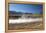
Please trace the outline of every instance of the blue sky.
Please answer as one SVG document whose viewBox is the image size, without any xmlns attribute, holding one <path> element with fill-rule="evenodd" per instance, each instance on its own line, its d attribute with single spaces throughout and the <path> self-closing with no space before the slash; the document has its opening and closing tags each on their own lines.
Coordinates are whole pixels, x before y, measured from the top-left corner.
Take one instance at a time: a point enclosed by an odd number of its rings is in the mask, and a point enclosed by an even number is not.
<svg viewBox="0 0 46 33">
<path fill-rule="evenodd" d="M 9 11 L 11 11 L 22 12 L 27 13 L 25 12 L 29 13 L 38 14 L 41 12 L 42 12 L 42 5 L 40 4 L 9 4 Z"/>
</svg>

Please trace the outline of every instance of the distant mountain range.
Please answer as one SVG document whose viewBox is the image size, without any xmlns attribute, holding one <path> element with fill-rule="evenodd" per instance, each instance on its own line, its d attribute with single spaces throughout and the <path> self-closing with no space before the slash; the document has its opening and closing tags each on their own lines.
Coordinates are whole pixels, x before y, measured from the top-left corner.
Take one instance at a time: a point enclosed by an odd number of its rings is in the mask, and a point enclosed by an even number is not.
<svg viewBox="0 0 46 33">
<path fill-rule="evenodd" d="M 11 14 L 33 14 L 31 13 L 25 13 L 21 12 L 11 11 L 7 11 Z"/>
</svg>

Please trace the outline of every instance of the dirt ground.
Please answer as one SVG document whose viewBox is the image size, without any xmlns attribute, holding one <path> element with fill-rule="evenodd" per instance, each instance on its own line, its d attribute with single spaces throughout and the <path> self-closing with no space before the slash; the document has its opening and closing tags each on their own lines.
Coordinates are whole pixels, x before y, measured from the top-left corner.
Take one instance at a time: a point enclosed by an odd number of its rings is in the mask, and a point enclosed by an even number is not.
<svg viewBox="0 0 46 33">
<path fill-rule="evenodd" d="M 43 22 L 32 22 L 30 23 L 22 23 L 18 24 L 20 23 L 16 24 L 9 24 L 8 27 L 9 30 L 24 30 L 22 31 L 26 30 L 28 31 L 29 30 L 37 30 L 35 31 L 40 30 L 44 30 L 44 27 Z"/>
</svg>

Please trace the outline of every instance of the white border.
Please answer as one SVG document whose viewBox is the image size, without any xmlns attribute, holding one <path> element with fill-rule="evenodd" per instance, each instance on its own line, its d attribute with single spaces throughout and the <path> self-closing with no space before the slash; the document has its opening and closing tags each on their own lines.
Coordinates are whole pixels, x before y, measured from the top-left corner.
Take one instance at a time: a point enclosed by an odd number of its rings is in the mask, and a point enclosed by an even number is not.
<svg viewBox="0 0 46 33">
<path fill-rule="evenodd" d="M 4 33 L 5 31 L 5 0 L 0 0 L 0 33 Z"/>
</svg>

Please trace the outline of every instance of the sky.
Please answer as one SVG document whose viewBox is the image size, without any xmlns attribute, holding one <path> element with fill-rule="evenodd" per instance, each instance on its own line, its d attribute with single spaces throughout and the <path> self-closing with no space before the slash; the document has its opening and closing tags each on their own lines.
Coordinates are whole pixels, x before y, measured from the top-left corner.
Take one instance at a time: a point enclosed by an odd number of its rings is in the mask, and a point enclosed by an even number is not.
<svg viewBox="0 0 46 33">
<path fill-rule="evenodd" d="M 41 14 L 39 13 L 43 11 L 42 10 L 43 6 L 40 4 L 9 4 L 9 11 L 13 11 L 20 12 L 28 13 L 37 14 Z"/>
</svg>

